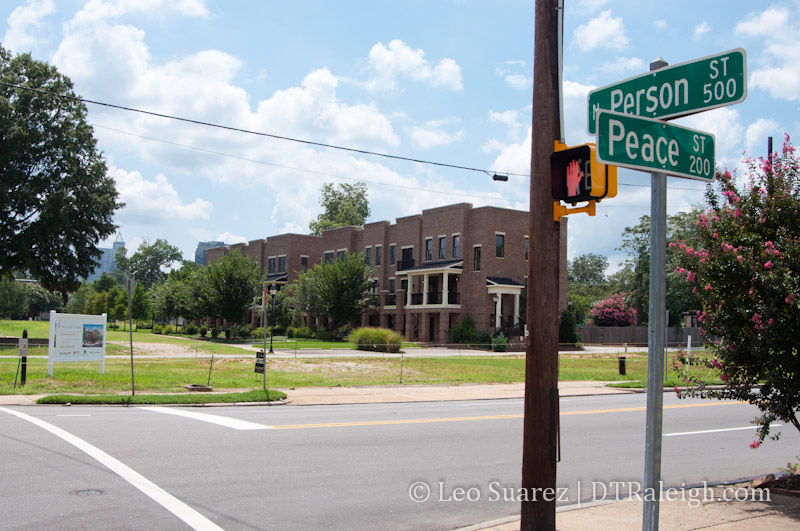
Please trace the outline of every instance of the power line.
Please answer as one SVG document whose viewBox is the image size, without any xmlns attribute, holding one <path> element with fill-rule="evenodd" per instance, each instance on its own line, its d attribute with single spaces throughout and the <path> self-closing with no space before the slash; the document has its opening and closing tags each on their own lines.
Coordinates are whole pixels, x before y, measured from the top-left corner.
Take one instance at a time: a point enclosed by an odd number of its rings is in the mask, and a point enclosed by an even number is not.
<svg viewBox="0 0 800 531">
<path fill-rule="evenodd" d="M 141 135 L 98 124 L 91 124 L 95 127 L 143 139 L 211 154 L 257 164 L 330 177 L 340 179 L 366 183 L 367 184 L 379 185 L 425 192 L 464 197 L 484 199 L 517 203 L 527 203 L 527 200 L 518 200 L 492 196 L 484 196 L 472 194 L 453 192 L 402 185 L 377 181 L 373 181 L 352 177 L 347 177 L 321 171 L 295 167 L 268 162 L 239 156 L 204 148 L 188 145 L 166 140 Z"/>
<path fill-rule="evenodd" d="M 334 145 L 255 131 L 198 120 L 186 118 L 113 104 L 91 100 L 84 98 L 55 93 L 35 88 L 21 86 L 0 81 L 0 85 L 71 100 L 162 118 L 231 131 L 316 146 L 392 159 L 476 172 L 480 172 L 489 175 L 493 173 L 500 173 L 508 175 L 525 175 L 493 171 L 463 166 L 394 155 Z"/>
</svg>

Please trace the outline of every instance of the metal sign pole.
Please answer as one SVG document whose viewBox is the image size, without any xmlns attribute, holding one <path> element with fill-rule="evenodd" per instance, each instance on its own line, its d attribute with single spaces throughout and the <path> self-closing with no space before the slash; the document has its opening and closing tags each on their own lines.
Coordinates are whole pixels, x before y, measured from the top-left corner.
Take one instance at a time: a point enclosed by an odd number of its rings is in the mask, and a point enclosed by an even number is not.
<svg viewBox="0 0 800 531">
<path fill-rule="evenodd" d="M 266 377 L 266 355 L 267 349 L 266 345 L 267 317 L 267 310 L 268 292 L 266 287 L 263 294 L 263 302 L 262 306 L 263 312 L 263 340 L 264 344 L 263 351 L 265 355 L 262 376 L 262 388 L 266 393 L 266 385 L 265 381 Z"/>
<path fill-rule="evenodd" d="M 128 278 L 126 284 L 128 297 L 129 323 L 130 350 L 131 364 L 131 384 L 132 396 L 135 396 L 134 373 L 133 343 L 132 336 L 132 294 L 134 290 L 135 283 L 135 279 Z"/>
<path fill-rule="evenodd" d="M 651 174 L 651 221 L 648 347 L 648 371 L 644 486 L 646 495 L 643 507 L 643 531 L 657 531 L 659 523 L 659 502 L 660 498 L 663 404 L 663 395 L 665 328 L 666 311 L 665 304 L 666 278 L 665 270 L 666 246 L 666 174 L 655 172 Z M 651 71 L 663 68 L 669 64 L 659 58 L 650 64 Z"/>
</svg>

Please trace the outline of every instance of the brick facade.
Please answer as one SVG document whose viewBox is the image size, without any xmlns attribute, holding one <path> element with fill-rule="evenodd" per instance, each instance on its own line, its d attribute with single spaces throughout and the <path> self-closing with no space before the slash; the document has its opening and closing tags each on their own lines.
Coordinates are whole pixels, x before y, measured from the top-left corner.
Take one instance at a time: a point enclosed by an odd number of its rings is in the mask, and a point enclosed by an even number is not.
<svg viewBox="0 0 800 531">
<path fill-rule="evenodd" d="M 395 224 L 385 221 L 366 224 L 363 230 L 347 227 L 325 231 L 321 236 L 284 234 L 233 246 L 207 250 L 207 262 L 211 263 L 233 248 L 242 248 L 254 260 L 260 263 L 268 282 L 282 285 L 293 282 L 305 266 L 302 258 L 307 257 L 308 268 L 327 259 L 336 259 L 340 252 L 364 252 L 374 269 L 378 303 L 366 311 L 362 318 L 361 326 L 381 326 L 403 333 L 408 340 L 445 343 L 449 329 L 459 324 L 466 313 L 472 317 L 478 330 L 493 332 L 501 329 L 511 334 L 519 334 L 521 330 L 519 316 L 524 310 L 524 291 L 527 284 L 528 266 L 526 246 L 529 234 L 529 216 L 527 212 L 493 207 L 474 207 L 466 203 L 425 210 L 420 214 L 397 219 Z M 559 290 L 560 298 L 559 311 L 566 306 L 567 233 L 566 222 L 562 219 Z M 273 270 L 268 269 L 274 259 Z"/>
</svg>

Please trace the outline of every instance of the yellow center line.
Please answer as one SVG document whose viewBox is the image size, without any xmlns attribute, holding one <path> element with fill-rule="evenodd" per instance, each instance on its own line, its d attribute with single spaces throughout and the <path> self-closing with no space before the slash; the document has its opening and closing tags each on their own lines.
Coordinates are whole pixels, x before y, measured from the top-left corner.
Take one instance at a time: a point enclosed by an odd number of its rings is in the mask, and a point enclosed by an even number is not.
<svg viewBox="0 0 800 531">
<path fill-rule="evenodd" d="M 490 420 L 513 419 L 523 418 L 524 414 L 509 414 L 507 415 L 497 415 L 462 417 L 411 419 L 385 420 L 330 423 L 306 424 L 282 425 L 273 425 L 268 427 L 278 430 L 324 428 L 368 426 L 376 426 L 433 423 Z M 604 409 L 580 411 L 562 412 L 561 416 L 597 414 L 646 411 L 646 407 L 633 407 L 629 408 Z M 720 402 L 718 403 L 684 404 L 664 406 L 664 409 L 677 409 L 703 407 L 711 407 L 729 405 L 738 405 L 745 404 L 745 402 Z"/>
</svg>

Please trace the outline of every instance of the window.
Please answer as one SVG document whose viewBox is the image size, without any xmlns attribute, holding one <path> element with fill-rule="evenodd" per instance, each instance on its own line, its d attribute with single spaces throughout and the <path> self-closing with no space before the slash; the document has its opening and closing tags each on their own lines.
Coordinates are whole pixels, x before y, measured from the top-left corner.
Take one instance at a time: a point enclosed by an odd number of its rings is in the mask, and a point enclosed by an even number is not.
<svg viewBox="0 0 800 531">
<path fill-rule="evenodd" d="M 390 249 L 389 264 L 391 265 L 395 265 L 396 263 L 396 247 L 395 243 L 390 245 Z"/>
<path fill-rule="evenodd" d="M 407 294 L 408 290 L 408 283 L 409 283 L 408 279 L 404 279 L 402 280 L 401 281 L 401 289 L 405 291 Z"/>
<path fill-rule="evenodd" d="M 275 269 L 276 264 L 275 259 L 275 257 L 269 257 L 268 260 L 268 274 L 273 274 L 276 272 Z"/>
<path fill-rule="evenodd" d="M 286 256 L 284 255 L 278 257 L 278 268 L 277 272 L 280 273 L 285 273 L 286 271 Z"/>
<path fill-rule="evenodd" d="M 332 263 L 334 259 L 334 252 L 332 251 L 328 251 L 324 253 L 324 262 L 327 263 Z"/>
<path fill-rule="evenodd" d="M 338 250 L 337 253 L 337 260 L 340 261 L 344 261 L 345 259 L 346 254 L 346 250 Z"/>
<path fill-rule="evenodd" d="M 390 278 L 389 281 L 389 290 L 390 294 L 394 294 L 395 292 L 395 278 Z"/>
<path fill-rule="evenodd" d="M 496 257 L 500 258 L 504 258 L 504 234 L 496 234 Z"/>
<path fill-rule="evenodd" d="M 379 266 L 381 265 L 382 253 L 382 246 L 379 245 L 375 247 L 375 266 Z"/>
<path fill-rule="evenodd" d="M 371 261 L 372 249 L 371 247 L 367 247 L 365 250 L 365 261 L 367 265 L 371 265 Z"/>
<path fill-rule="evenodd" d="M 452 240 L 453 238 L 453 250 L 452 257 L 455 258 L 460 258 L 460 235 L 453 235 Z"/>
<path fill-rule="evenodd" d="M 308 256 L 301 256 L 301 271 L 304 272 L 308 272 L 309 258 Z"/>
<path fill-rule="evenodd" d="M 481 247 L 479 246 L 475 246 L 474 248 L 473 263 L 473 270 L 476 271 L 480 271 L 481 267 Z"/>
<path fill-rule="evenodd" d="M 446 253 L 445 248 L 446 242 L 446 238 L 444 237 L 439 237 L 439 259 L 445 259 Z"/>
<path fill-rule="evenodd" d="M 432 260 L 433 252 L 433 242 L 432 238 L 428 238 L 425 242 L 426 248 L 426 256 L 425 260 L 427 261 L 431 261 Z"/>
<path fill-rule="evenodd" d="M 529 254 L 529 237 L 525 236 L 524 240 L 525 260 L 528 260 Z"/>
</svg>

